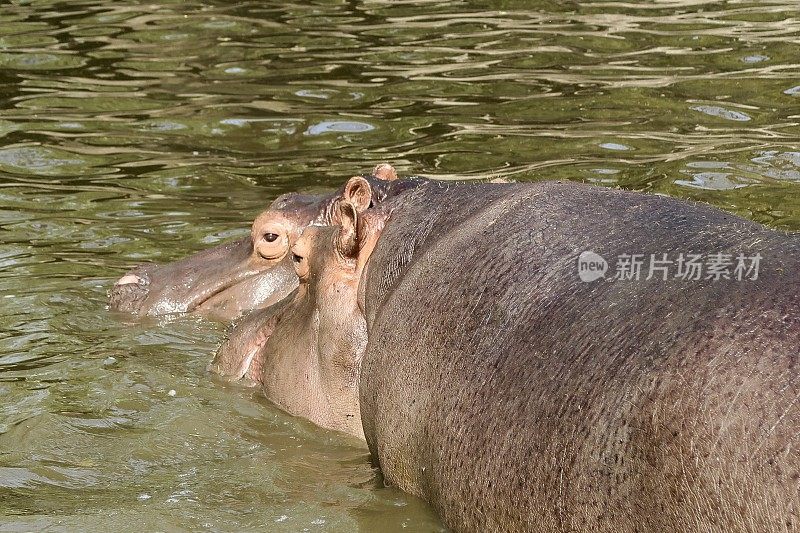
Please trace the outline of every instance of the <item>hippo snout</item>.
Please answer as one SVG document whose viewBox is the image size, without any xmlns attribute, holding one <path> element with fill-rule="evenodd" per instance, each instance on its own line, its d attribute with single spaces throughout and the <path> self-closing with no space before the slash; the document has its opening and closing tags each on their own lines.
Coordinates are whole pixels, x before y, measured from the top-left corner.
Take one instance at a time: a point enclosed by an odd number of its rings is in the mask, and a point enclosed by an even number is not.
<svg viewBox="0 0 800 533">
<path fill-rule="evenodd" d="M 148 294 L 150 285 L 150 278 L 148 274 L 146 265 L 142 265 L 130 271 L 123 276 L 115 283 L 110 292 L 109 297 L 109 304 L 111 309 L 131 313 L 138 313 L 144 301 Z"/>
</svg>

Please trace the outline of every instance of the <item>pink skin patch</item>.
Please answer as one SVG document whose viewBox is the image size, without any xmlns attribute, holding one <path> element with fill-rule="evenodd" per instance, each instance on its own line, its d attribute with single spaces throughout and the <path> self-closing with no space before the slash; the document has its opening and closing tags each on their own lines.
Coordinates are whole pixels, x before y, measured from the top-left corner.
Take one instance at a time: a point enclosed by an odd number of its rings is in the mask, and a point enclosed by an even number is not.
<svg viewBox="0 0 800 533">
<path fill-rule="evenodd" d="M 127 274 L 118 280 L 115 285 L 138 284 L 144 283 L 143 282 L 142 278 L 133 274 Z"/>
</svg>

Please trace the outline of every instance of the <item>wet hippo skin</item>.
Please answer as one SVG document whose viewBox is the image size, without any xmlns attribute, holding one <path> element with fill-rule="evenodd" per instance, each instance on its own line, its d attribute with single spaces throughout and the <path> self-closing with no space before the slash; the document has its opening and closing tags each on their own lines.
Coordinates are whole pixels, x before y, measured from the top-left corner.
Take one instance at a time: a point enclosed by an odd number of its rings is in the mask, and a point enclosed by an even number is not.
<svg viewBox="0 0 800 533">
<path fill-rule="evenodd" d="M 250 330 L 262 334 L 242 373 L 260 384 L 268 397 L 282 408 L 327 427 L 364 437 L 387 482 L 429 501 L 448 526 L 458 531 L 788 531 L 800 528 L 800 388 L 797 365 L 800 339 L 800 239 L 697 203 L 569 183 L 507 184 L 446 184 L 431 182 L 362 213 L 343 201 L 334 227 L 307 229 L 293 248 L 293 260 L 301 281 L 298 289 Z M 610 260 L 629 254 L 677 257 L 680 253 L 762 256 L 757 279 L 648 279 L 611 281 L 615 271 L 589 283 L 578 277 L 578 256 L 588 250 Z M 236 352 L 222 348 L 216 362 L 235 360 Z"/>
</svg>

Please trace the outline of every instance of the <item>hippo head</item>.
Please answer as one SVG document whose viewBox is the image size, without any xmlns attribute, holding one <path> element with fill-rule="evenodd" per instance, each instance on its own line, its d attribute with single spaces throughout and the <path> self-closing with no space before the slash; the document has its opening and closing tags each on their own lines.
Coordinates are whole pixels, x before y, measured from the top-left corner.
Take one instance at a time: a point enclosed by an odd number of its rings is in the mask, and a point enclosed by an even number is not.
<svg viewBox="0 0 800 533">
<path fill-rule="evenodd" d="M 291 248 L 292 262 L 299 281 L 298 288 L 280 303 L 251 314 L 233 330 L 209 367 L 211 371 L 231 379 L 243 378 L 260 385 L 268 398 L 289 413 L 306 418 L 323 427 L 345 432 L 363 438 L 358 397 L 359 368 L 367 340 L 366 322 L 358 294 L 360 282 L 368 258 L 378 239 L 389 211 L 377 208 L 364 211 L 358 208 L 357 196 L 366 194 L 369 183 L 361 178 L 352 178 L 341 200 L 337 203 L 331 227 L 310 226 Z"/>
<path fill-rule="evenodd" d="M 110 293 L 110 305 L 112 309 L 150 316 L 196 311 L 204 311 L 216 318 L 235 317 L 244 310 L 269 304 L 281 298 L 296 286 L 296 280 L 289 253 L 290 246 L 300 235 L 304 227 L 317 220 L 324 209 L 324 196 L 289 194 L 280 197 L 254 220 L 249 237 L 208 249 L 178 261 L 164 265 L 148 264 L 138 266 L 117 281 Z"/>
<path fill-rule="evenodd" d="M 110 292 L 110 308 L 143 316 L 152 316 L 197 311 L 219 320 L 232 320 L 246 311 L 271 305 L 285 296 L 297 286 L 297 277 L 293 267 L 290 249 L 300 236 L 304 228 L 312 224 L 329 224 L 334 202 L 343 194 L 341 189 L 332 195 L 285 194 L 279 197 L 254 220 L 249 237 L 208 249 L 172 263 L 162 265 L 150 264 L 138 266 L 118 280 Z M 386 196 L 390 183 L 397 179 L 396 171 L 388 163 L 376 167 L 367 181 L 374 185 L 367 191 L 359 192 L 355 190 L 350 194 L 354 206 L 362 210 L 380 201 Z"/>
</svg>

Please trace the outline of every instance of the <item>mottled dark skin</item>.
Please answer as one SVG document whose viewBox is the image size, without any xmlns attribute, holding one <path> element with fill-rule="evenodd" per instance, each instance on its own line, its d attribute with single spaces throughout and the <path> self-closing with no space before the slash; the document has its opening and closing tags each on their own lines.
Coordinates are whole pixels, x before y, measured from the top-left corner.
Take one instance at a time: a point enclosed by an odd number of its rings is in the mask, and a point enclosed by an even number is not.
<svg viewBox="0 0 800 533">
<path fill-rule="evenodd" d="M 334 203 L 344 190 L 340 189 L 333 193 L 318 195 L 291 193 L 280 196 L 253 221 L 250 236 L 202 251 L 180 260 L 165 265 L 147 264 L 138 266 L 116 282 L 109 295 L 109 306 L 113 310 L 126 312 L 141 316 L 156 316 L 175 313 L 198 312 L 217 320 L 230 321 L 251 310 L 266 307 L 278 302 L 298 285 L 289 250 L 305 228 L 312 224 L 329 225 Z M 394 168 L 387 164 L 375 166 L 370 176 L 366 177 L 372 185 L 372 197 L 362 199 L 363 208 L 382 202 L 393 189 L 402 190 Z"/>
<path fill-rule="evenodd" d="M 800 528 L 800 385 L 797 374 L 800 343 L 800 239 L 703 205 L 663 197 L 568 183 L 508 184 L 450 184 L 430 182 L 362 213 L 341 203 L 336 227 L 311 228 L 297 241 L 295 267 L 308 281 L 300 281 L 304 296 L 287 299 L 268 318 L 261 341 L 252 361 L 263 385 L 280 376 L 309 391 L 264 386 L 267 396 L 286 410 L 329 428 L 363 436 L 387 482 L 430 502 L 448 526 L 457 531 L 579 531 L 596 532 L 729 531 L 790 531 Z M 588 249 L 612 260 L 622 254 L 730 253 L 762 256 L 758 280 L 657 280 L 581 282 L 576 258 Z M 320 381 L 348 410 L 320 412 L 313 394 Z M 333 320 L 340 321 L 307 344 L 304 335 L 293 334 Z M 337 415 L 359 409 L 362 427 L 346 427 Z M 336 365 L 314 356 L 322 347 L 336 352 Z M 339 382 L 331 368 L 355 368 Z M 356 316 L 349 328 L 339 317 Z"/>
</svg>

